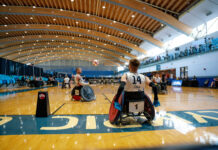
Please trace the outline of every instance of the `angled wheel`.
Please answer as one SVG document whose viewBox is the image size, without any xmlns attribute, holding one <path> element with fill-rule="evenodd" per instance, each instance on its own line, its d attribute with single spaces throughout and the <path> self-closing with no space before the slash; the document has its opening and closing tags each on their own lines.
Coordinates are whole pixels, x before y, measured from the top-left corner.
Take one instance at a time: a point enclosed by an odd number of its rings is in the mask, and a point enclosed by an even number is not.
<svg viewBox="0 0 218 150">
<path fill-rule="evenodd" d="M 90 86 L 86 85 L 82 87 L 81 90 L 81 95 L 84 101 L 91 101 L 96 99 L 94 92 L 94 91 Z"/>
<path fill-rule="evenodd" d="M 120 110 L 119 112 L 119 110 L 115 108 L 114 104 L 115 96 L 114 97 L 114 98 L 111 104 L 109 111 L 109 120 L 111 124 L 116 124 L 120 123 L 118 122 L 121 112 Z M 118 101 L 121 106 L 122 106 L 122 95 L 120 96 Z"/>
<path fill-rule="evenodd" d="M 150 99 L 146 94 L 145 96 L 145 104 L 144 109 L 145 109 L 144 113 L 145 117 L 149 120 L 147 121 L 152 121 L 155 117 L 155 110 L 153 105 Z"/>
</svg>

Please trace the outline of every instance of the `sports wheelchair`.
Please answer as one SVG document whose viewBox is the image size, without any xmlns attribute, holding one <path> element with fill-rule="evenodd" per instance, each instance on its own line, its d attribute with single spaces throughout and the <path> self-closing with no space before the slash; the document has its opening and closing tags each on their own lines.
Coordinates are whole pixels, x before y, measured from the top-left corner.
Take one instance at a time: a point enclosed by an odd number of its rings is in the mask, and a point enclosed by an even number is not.
<svg viewBox="0 0 218 150">
<path fill-rule="evenodd" d="M 70 83 L 64 83 L 64 80 L 62 83 L 62 89 L 67 88 L 71 89 L 69 88 L 71 88 Z"/>
<path fill-rule="evenodd" d="M 118 124 L 123 124 L 122 120 L 128 117 L 144 116 L 146 117 L 148 122 L 152 121 L 154 119 L 155 115 L 155 110 L 153 105 L 149 97 L 143 92 L 123 92 L 120 96 L 118 100 L 118 104 L 119 103 L 121 107 L 121 111 L 115 108 L 115 104 L 114 106 L 115 100 L 114 102 L 116 95 L 114 98 L 111 104 L 109 112 L 109 120 L 111 124 L 120 125 Z"/>
<path fill-rule="evenodd" d="M 163 83 L 156 83 L 155 86 L 156 84 L 158 94 L 167 94 L 168 92 L 167 88 L 167 84 L 162 82 Z M 153 90 L 152 91 L 153 93 Z"/>
<path fill-rule="evenodd" d="M 94 91 L 90 86 L 86 85 L 82 86 L 75 86 L 72 91 L 71 93 L 72 97 L 73 100 L 78 101 L 91 101 L 96 99 L 96 97 L 94 93 Z"/>
</svg>

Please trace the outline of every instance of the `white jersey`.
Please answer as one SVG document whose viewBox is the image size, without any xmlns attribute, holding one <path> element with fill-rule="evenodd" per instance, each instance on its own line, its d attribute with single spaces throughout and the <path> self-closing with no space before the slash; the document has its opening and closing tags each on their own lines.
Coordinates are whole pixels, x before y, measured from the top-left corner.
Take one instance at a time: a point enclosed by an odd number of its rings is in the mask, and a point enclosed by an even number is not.
<svg viewBox="0 0 218 150">
<path fill-rule="evenodd" d="M 69 79 L 70 81 L 69 77 L 65 77 L 64 79 L 64 83 L 69 83 Z"/>
<path fill-rule="evenodd" d="M 137 73 L 127 73 L 126 76 L 126 84 L 124 90 L 124 91 L 131 92 L 144 91 L 145 85 L 146 80 L 144 75 Z"/>
<path fill-rule="evenodd" d="M 83 78 L 80 76 L 82 75 L 76 74 L 74 78 L 75 80 L 75 82 L 77 86 L 81 86 L 82 84 L 80 83 L 83 83 Z"/>
</svg>

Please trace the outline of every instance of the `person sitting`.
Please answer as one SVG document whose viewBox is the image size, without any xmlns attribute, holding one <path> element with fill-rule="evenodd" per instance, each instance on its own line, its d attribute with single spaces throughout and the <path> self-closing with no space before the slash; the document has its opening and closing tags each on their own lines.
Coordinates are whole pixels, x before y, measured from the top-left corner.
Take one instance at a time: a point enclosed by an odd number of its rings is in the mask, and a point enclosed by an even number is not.
<svg viewBox="0 0 218 150">
<path fill-rule="evenodd" d="M 70 80 L 68 76 L 66 75 L 64 79 L 64 87 L 65 89 L 67 84 L 70 89 Z"/>
<path fill-rule="evenodd" d="M 218 78 L 213 78 L 213 79 L 210 86 L 212 88 L 217 88 L 217 86 Z"/>
<path fill-rule="evenodd" d="M 129 71 L 131 72 L 124 74 L 121 78 L 121 83 L 119 87 L 116 95 L 114 101 L 115 101 L 114 105 L 116 109 L 121 110 L 121 107 L 119 103 L 118 104 L 118 100 L 122 92 L 124 91 L 124 99 L 131 97 L 133 99 L 142 99 L 145 97 L 144 90 L 146 83 L 154 89 L 155 96 L 154 97 L 154 106 L 160 106 L 157 95 L 157 89 L 155 85 L 148 77 L 138 73 L 137 72 L 140 65 L 140 64 L 139 60 L 135 59 L 131 59 L 129 62 Z M 135 92 L 137 92 L 137 94 L 132 94 Z"/>
<path fill-rule="evenodd" d="M 159 74 L 156 74 L 155 81 L 155 83 L 160 84 L 162 82 L 160 77 Z"/>
<path fill-rule="evenodd" d="M 76 67 L 76 75 L 74 76 L 75 86 L 72 91 L 71 94 L 73 99 L 78 100 L 82 99 L 79 97 L 81 97 L 81 93 L 80 92 L 82 88 L 84 85 L 88 85 L 90 83 L 85 83 L 81 75 L 82 71 L 82 69 L 78 67 L 77 69 Z"/>
<path fill-rule="evenodd" d="M 76 86 L 81 87 L 84 85 L 88 85 L 88 83 L 85 83 L 81 75 L 82 71 L 82 69 L 78 67 L 77 69 L 76 67 L 76 74 L 74 78 L 74 79 Z"/>
<path fill-rule="evenodd" d="M 156 74 L 153 80 L 153 82 L 157 84 L 158 93 L 159 92 L 161 91 L 161 85 L 162 81 L 159 75 L 160 74 Z M 154 92 L 154 91 L 153 90 L 153 92 Z"/>
</svg>

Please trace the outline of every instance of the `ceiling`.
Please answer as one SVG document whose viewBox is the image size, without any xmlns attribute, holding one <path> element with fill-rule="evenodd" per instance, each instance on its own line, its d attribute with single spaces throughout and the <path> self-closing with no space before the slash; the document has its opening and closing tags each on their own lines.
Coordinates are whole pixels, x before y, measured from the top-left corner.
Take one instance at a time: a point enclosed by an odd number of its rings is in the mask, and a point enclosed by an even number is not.
<svg viewBox="0 0 218 150">
<path fill-rule="evenodd" d="M 157 47 L 163 47 L 163 42 L 153 37 L 155 33 L 161 30 L 163 27 L 168 26 L 182 33 L 187 35 L 191 34 L 192 28 L 178 20 L 179 16 L 200 1 L 198 0 L 112 0 L 0 0 L 0 56 L 12 60 L 24 63 L 31 63 L 38 64 L 43 62 L 55 60 L 72 59 L 88 61 L 95 59 L 99 59 L 103 64 L 120 66 L 126 63 L 129 59 L 138 57 L 132 53 L 133 50 L 146 55 L 146 50 L 139 47 L 145 41 Z"/>
</svg>

